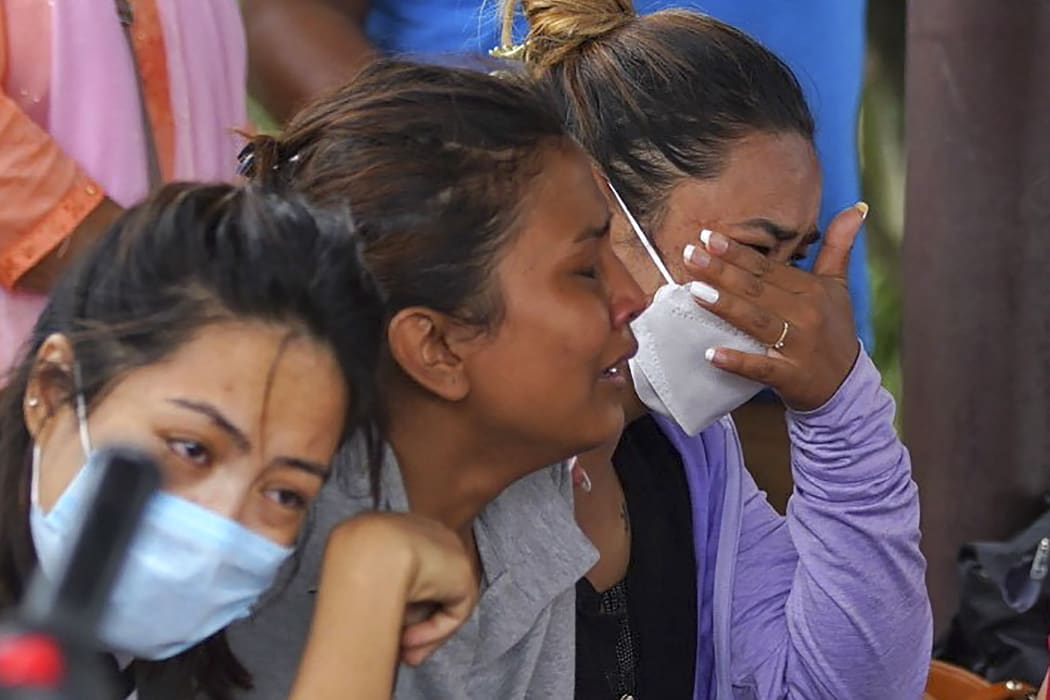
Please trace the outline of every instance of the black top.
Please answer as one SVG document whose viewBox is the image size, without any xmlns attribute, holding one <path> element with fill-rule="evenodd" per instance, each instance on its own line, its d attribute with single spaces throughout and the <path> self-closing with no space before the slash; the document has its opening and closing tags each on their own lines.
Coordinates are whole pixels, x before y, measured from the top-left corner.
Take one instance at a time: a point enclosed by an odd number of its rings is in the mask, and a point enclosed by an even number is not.
<svg viewBox="0 0 1050 700">
<path fill-rule="evenodd" d="M 621 481 L 626 498 L 632 537 L 629 568 L 624 581 L 599 595 L 585 578 L 577 584 L 576 700 L 619 700 L 626 695 L 641 700 L 692 698 L 694 686 L 697 622 L 696 570 L 690 497 L 681 457 L 653 419 L 647 415 L 631 424 L 625 431 L 613 457 L 614 467 Z M 586 498 L 588 494 L 578 493 L 577 498 Z"/>
</svg>

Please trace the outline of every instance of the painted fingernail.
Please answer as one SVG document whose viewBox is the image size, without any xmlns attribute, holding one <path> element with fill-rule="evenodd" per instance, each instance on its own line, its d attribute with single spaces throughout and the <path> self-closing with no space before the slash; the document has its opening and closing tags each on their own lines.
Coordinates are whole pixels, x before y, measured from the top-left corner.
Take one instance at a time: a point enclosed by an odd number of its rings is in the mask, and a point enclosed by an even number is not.
<svg viewBox="0 0 1050 700">
<path fill-rule="evenodd" d="M 705 359 L 709 362 L 711 362 L 715 359 L 717 352 L 715 348 L 708 348 L 705 352 Z"/>
<path fill-rule="evenodd" d="M 704 251 L 691 244 L 687 244 L 683 250 L 683 257 L 685 261 L 693 264 L 699 267 L 707 267 L 711 259 L 709 255 Z"/>
<path fill-rule="evenodd" d="M 719 298 L 719 292 L 714 288 L 703 282 L 695 281 L 690 284 L 690 291 L 691 295 L 707 303 L 712 304 L 716 303 Z"/>
<path fill-rule="evenodd" d="M 717 253 L 724 253 L 728 248 L 728 240 L 725 236 L 707 229 L 703 229 L 700 234 L 700 241 L 711 251 Z"/>
<path fill-rule="evenodd" d="M 863 220 L 865 220 L 868 214 L 869 210 L 869 206 L 866 202 L 860 201 L 862 202 L 857 202 L 854 206 L 860 214 Z"/>
</svg>

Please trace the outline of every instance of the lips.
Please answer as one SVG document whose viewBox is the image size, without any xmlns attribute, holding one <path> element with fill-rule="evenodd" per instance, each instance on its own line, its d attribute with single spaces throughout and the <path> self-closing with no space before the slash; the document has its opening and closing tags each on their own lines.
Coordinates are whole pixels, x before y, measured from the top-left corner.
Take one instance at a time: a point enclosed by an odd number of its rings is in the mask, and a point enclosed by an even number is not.
<svg viewBox="0 0 1050 700">
<path fill-rule="evenodd" d="M 638 350 L 638 343 L 632 336 L 630 339 L 629 349 L 615 360 L 616 361 L 606 367 L 601 374 L 603 378 L 614 378 L 624 375 L 628 360 L 636 354 Z"/>
</svg>

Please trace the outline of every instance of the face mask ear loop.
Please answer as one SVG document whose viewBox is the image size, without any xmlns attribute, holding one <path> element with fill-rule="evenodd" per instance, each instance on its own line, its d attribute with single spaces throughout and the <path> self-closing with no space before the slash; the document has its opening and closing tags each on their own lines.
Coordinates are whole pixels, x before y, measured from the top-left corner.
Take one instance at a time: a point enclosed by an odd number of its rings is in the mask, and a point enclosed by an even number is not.
<svg viewBox="0 0 1050 700">
<path fill-rule="evenodd" d="M 82 389 L 81 376 L 78 364 L 74 364 L 74 376 L 76 396 L 76 412 L 78 423 L 80 441 L 84 455 L 85 460 L 89 458 L 91 451 L 91 444 L 87 426 L 87 411 Z"/>
<path fill-rule="evenodd" d="M 627 207 L 625 203 L 610 180 L 606 179 L 607 183 L 619 207 L 625 216 L 634 232 L 640 241 L 666 282 L 672 285 L 677 283 L 670 274 L 657 252 Z"/>
<path fill-rule="evenodd" d="M 38 508 L 39 502 L 40 465 L 42 457 L 40 445 L 34 442 L 32 449 L 31 482 L 31 505 Z"/>
</svg>

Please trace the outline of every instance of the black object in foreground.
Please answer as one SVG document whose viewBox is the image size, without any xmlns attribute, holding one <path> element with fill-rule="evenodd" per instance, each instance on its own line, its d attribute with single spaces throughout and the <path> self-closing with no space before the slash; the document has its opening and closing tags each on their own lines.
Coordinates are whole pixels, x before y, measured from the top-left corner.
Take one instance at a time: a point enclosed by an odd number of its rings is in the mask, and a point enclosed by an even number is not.
<svg viewBox="0 0 1050 700">
<path fill-rule="evenodd" d="M 0 700 L 110 700 L 118 695 L 112 670 L 106 666 L 97 635 L 113 585 L 122 568 L 129 547 L 147 503 L 160 484 L 160 472 L 152 459 L 136 449 L 118 447 L 102 450 L 95 454 L 88 500 L 76 535 L 53 581 L 46 579 L 38 569 L 15 616 L 0 626 Z"/>
</svg>

